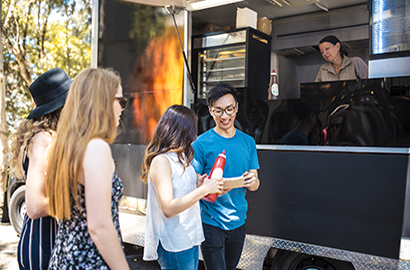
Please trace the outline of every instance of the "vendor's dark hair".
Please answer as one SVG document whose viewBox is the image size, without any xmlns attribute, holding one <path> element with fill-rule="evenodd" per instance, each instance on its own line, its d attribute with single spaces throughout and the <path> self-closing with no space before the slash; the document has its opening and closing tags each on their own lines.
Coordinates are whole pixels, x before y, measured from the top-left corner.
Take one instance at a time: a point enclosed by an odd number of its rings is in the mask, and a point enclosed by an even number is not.
<svg viewBox="0 0 410 270">
<path fill-rule="evenodd" d="M 228 94 L 231 94 L 236 102 L 237 102 L 237 93 L 235 89 L 231 84 L 227 83 L 220 83 L 215 86 L 208 92 L 206 100 L 208 105 L 212 107 L 217 100 L 224 96 Z"/>
<path fill-rule="evenodd" d="M 344 57 L 342 56 L 348 56 L 348 52 L 342 49 L 342 45 L 340 41 L 337 37 L 333 35 L 330 35 L 325 37 L 320 40 L 319 45 L 325 42 L 328 42 L 334 45 L 336 45 L 338 42 L 340 45 L 340 49 L 339 51 L 342 58 Z"/>
</svg>

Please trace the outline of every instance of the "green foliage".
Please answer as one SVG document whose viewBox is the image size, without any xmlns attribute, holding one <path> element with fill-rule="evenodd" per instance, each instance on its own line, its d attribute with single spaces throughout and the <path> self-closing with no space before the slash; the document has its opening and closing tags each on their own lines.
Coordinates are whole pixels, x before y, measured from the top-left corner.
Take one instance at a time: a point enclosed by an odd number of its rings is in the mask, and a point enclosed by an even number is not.
<svg viewBox="0 0 410 270">
<path fill-rule="evenodd" d="M 3 0 L 2 7 L 2 19 L 1 24 L 6 96 L 7 121 L 9 126 L 9 133 L 13 132 L 21 119 L 26 117 L 33 107 L 28 87 L 35 78 L 51 68 L 58 67 L 63 68 L 72 79 L 83 69 L 90 66 L 91 62 L 91 0 L 24 0 Z"/>
<path fill-rule="evenodd" d="M 137 44 L 139 44 L 144 48 L 146 47 L 148 42 L 155 37 L 162 35 L 165 30 L 165 23 L 168 15 L 163 8 L 158 8 L 145 5 L 134 5 L 134 18 L 139 18 L 134 20 L 133 24 L 133 29 L 130 33 L 130 38 L 135 40 Z"/>
</svg>

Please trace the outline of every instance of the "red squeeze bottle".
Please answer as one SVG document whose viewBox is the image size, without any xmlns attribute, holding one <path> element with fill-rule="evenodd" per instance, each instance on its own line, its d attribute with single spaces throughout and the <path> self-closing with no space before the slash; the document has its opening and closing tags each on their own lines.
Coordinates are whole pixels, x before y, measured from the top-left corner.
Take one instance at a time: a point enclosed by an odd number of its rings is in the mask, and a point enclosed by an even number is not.
<svg viewBox="0 0 410 270">
<path fill-rule="evenodd" d="M 223 172 L 225 164 L 226 159 L 225 150 L 223 150 L 223 152 L 219 154 L 216 160 L 215 161 L 210 173 L 208 177 L 210 179 L 220 178 L 223 176 Z M 218 194 L 216 193 L 212 193 L 214 194 L 209 194 L 202 198 L 206 201 L 214 203 L 216 201 Z"/>
</svg>

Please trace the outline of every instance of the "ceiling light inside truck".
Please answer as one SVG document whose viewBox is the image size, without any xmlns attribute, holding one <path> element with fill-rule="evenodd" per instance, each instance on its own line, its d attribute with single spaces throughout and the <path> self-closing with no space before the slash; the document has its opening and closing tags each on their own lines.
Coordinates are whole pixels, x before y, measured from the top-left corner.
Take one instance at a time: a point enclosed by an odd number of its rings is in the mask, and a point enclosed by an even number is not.
<svg viewBox="0 0 410 270">
<path fill-rule="evenodd" d="M 221 6 L 223 5 L 235 3 L 245 1 L 243 0 L 121 0 L 123 1 L 153 6 L 164 7 L 168 6 L 177 7 L 181 9 L 185 9 L 189 11 L 195 11 L 210 8 Z"/>
<path fill-rule="evenodd" d="M 277 7 L 284 8 L 296 7 L 300 6 L 304 6 L 314 4 L 316 4 L 319 8 L 327 11 L 327 7 L 326 0 L 265 0 L 268 2 Z"/>
<path fill-rule="evenodd" d="M 243 0 L 196 0 L 187 0 L 186 3 L 186 9 L 189 11 L 193 11 L 200 10 L 204 9 L 211 8 L 228 4 L 230 4 L 238 2 L 242 2 Z"/>
</svg>

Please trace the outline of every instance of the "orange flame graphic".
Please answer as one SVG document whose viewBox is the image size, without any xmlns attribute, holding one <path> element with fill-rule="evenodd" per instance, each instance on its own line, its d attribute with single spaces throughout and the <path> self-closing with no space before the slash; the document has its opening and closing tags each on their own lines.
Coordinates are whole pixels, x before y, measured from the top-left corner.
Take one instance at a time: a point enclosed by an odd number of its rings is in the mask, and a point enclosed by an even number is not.
<svg viewBox="0 0 410 270">
<path fill-rule="evenodd" d="M 169 106 L 176 104 L 182 104 L 183 94 L 183 57 L 177 35 L 176 30 L 172 27 L 167 27 L 162 36 L 152 39 L 149 43 L 141 60 L 138 70 L 134 70 L 133 74 L 138 78 L 134 78 L 132 87 L 136 91 L 133 102 L 134 111 L 133 126 L 139 135 L 139 140 L 141 144 L 147 144 L 151 139 L 159 118 Z"/>
</svg>

